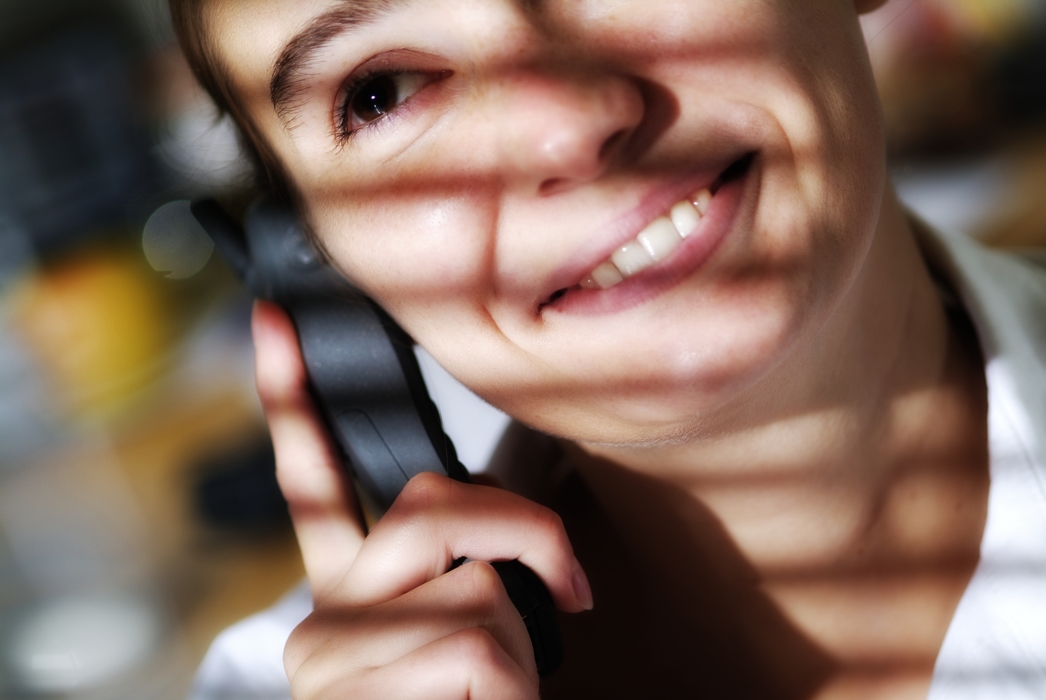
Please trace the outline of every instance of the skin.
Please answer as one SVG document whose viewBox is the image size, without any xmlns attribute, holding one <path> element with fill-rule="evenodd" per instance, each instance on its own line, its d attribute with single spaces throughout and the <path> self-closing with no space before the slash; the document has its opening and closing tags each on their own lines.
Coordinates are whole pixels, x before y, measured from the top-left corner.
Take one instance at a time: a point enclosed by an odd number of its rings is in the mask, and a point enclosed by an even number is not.
<svg viewBox="0 0 1046 700">
<path fill-rule="evenodd" d="M 490 569 L 479 561 L 444 574 L 453 559 L 520 559 L 543 577 L 564 612 L 591 608 L 591 590 L 579 558 L 610 603 L 567 625 L 567 641 L 582 653 L 542 689 L 547 698 L 595 687 L 631 624 L 643 640 L 603 694 L 629 696 L 627 681 L 682 645 L 730 651 L 694 672 L 674 666 L 659 683 L 712 697 L 923 697 L 948 623 L 976 563 L 987 498 L 986 406 L 982 360 L 961 319 L 946 316 L 903 212 L 886 184 L 882 124 L 856 14 L 876 5 L 845 0 L 719 0 L 515 3 L 418 0 L 334 41 L 310 64 L 291 114 L 278 114 L 268 96 L 273 66 L 287 41 L 333 4 L 329 1 L 213 0 L 207 17 L 235 93 L 299 191 L 304 215 L 331 259 L 459 379 L 527 425 L 570 440 L 569 458 L 606 527 L 593 532 L 576 498 L 550 497 L 563 517 L 503 491 L 427 478 L 413 484 L 367 537 L 306 393 L 292 327 L 271 305 L 255 310 L 259 384 L 317 607 L 291 639 L 286 664 L 298 697 L 534 697 L 538 690 L 525 632 Z M 747 152 L 755 155 L 743 179 L 716 194 L 714 220 L 680 260 L 611 290 L 584 294 L 572 286 L 646 223 Z M 411 72 L 420 87 L 389 116 L 340 139 L 337 116 L 347 80 L 368 67 Z M 623 583 L 641 574 L 648 600 L 619 595 Z"/>
</svg>

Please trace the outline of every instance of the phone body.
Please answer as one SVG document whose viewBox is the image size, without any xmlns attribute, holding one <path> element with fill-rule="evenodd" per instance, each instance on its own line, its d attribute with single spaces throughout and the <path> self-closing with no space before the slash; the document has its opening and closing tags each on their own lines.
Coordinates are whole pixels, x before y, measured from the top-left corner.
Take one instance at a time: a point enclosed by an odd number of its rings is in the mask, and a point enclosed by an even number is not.
<svg viewBox="0 0 1046 700">
<path fill-rule="evenodd" d="M 413 350 L 414 342 L 379 306 L 356 289 L 322 259 L 304 233 L 293 211 L 265 198 L 252 205 L 242 227 L 212 198 L 192 202 L 191 211 L 213 240 L 221 256 L 255 296 L 277 303 L 287 311 L 296 327 L 311 391 L 345 462 L 361 489 L 360 497 L 379 518 L 411 478 L 423 472 L 438 472 L 460 481 L 470 481 L 467 469 L 459 462 L 451 440 L 443 431 L 439 412 L 429 396 Z M 517 561 L 492 563 L 524 621 L 531 638 L 539 675 L 546 676 L 562 662 L 563 649 L 551 596 L 537 575 Z"/>
</svg>

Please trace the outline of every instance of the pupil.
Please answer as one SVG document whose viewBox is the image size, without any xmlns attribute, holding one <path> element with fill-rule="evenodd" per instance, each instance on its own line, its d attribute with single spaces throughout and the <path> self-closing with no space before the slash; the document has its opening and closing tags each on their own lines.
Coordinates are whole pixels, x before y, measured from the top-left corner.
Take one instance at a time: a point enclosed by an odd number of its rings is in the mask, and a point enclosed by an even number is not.
<svg viewBox="0 0 1046 700">
<path fill-rule="evenodd" d="M 390 111 L 395 105 L 396 87 L 392 79 L 387 76 L 382 76 L 368 82 L 364 85 L 353 99 L 352 105 L 353 113 L 361 120 L 365 122 L 373 121 Z"/>
</svg>

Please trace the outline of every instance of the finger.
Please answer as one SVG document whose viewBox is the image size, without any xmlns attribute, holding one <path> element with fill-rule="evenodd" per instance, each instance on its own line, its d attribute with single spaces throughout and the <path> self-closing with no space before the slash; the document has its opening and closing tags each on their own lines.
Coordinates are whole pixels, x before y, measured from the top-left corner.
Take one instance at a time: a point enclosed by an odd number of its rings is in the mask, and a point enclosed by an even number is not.
<svg viewBox="0 0 1046 700">
<path fill-rule="evenodd" d="M 558 607 L 568 613 L 592 608 L 591 594 L 585 574 L 575 558 L 561 519 L 552 511 L 512 493 L 498 489 L 453 481 L 441 475 L 426 473 L 413 477 L 390 509 L 374 528 L 364 544 L 339 590 L 347 604 L 370 605 L 394 598 L 442 574 L 454 560 L 463 557 L 485 561 L 517 559 L 530 568 L 543 580 Z"/>
<path fill-rule="evenodd" d="M 331 682 L 328 677 L 304 666 L 291 678 L 292 693 L 295 698 L 351 698 L 363 700 L 538 700 L 537 678 L 530 678 L 505 652 L 487 631 L 479 628 L 468 628 L 436 640 L 389 664 L 352 677 Z"/>
<path fill-rule="evenodd" d="M 484 562 L 470 562 L 393 600 L 374 606 L 347 609 L 329 605 L 322 606 L 295 630 L 285 650 L 285 664 L 290 675 L 314 657 L 329 658 L 338 669 L 358 672 L 387 665 L 423 646 L 464 629 L 475 627 L 485 629 L 517 665 L 536 680 L 537 673 L 532 646 L 525 624 L 510 600 L 498 575 L 491 565 Z"/>
<path fill-rule="evenodd" d="M 252 320 L 252 329 L 256 351 L 256 384 L 272 437 L 276 459 L 278 482 L 287 501 L 314 598 L 318 600 L 331 589 L 350 567 L 364 539 L 362 520 L 350 483 L 343 473 L 328 434 L 307 389 L 307 379 L 295 330 L 291 321 L 284 311 L 274 304 L 258 300 L 255 304 Z"/>
<path fill-rule="evenodd" d="M 484 629 L 470 628 L 433 642 L 394 663 L 376 670 L 364 677 L 360 697 L 371 698 L 389 698 L 393 700 L 494 700 L 535 700 L 539 697 L 536 679 L 529 678 Z M 381 690 L 388 689 L 390 680 L 398 684 L 395 690 L 381 694 Z"/>
</svg>

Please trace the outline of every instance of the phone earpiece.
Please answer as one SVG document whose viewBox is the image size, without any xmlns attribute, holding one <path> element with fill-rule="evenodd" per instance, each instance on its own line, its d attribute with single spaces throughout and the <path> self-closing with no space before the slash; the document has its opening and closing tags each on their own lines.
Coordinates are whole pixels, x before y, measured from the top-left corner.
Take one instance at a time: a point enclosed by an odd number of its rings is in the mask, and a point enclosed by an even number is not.
<svg viewBox="0 0 1046 700">
<path fill-rule="evenodd" d="M 295 324 L 312 390 L 333 435 L 368 500 L 382 513 L 390 506 L 410 478 L 424 471 L 442 473 L 460 481 L 469 482 L 468 471 L 459 463 L 452 442 L 443 431 L 438 411 L 428 394 L 413 349 L 413 341 L 378 305 L 354 288 L 318 255 L 292 211 L 270 200 L 260 200 L 247 213 L 245 230 L 213 199 L 194 201 L 190 210 L 214 241 L 221 255 L 254 295 L 275 302 L 287 311 Z M 563 650 L 551 595 L 536 574 L 517 561 L 494 563 L 509 595 L 522 616 L 530 634 L 539 673 L 543 676 L 555 670 L 562 662 Z"/>
</svg>

